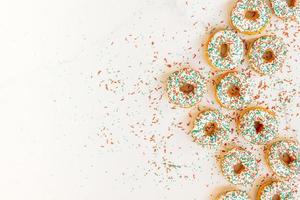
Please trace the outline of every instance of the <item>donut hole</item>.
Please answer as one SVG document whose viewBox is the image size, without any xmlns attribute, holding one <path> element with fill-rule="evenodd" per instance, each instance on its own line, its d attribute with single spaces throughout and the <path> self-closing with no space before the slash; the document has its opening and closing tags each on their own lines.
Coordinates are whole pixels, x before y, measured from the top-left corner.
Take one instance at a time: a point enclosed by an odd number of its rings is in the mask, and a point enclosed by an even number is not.
<svg viewBox="0 0 300 200">
<path fill-rule="evenodd" d="M 241 96 L 240 91 L 240 87 L 236 86 L 237 85 L 233 85 L 230 87 L 229 88 L 227 92 L 230 97 L 240 97 Z"/>
<path fill-rule="evenodd" d="M 275 59 L 275 55 L 273 51 L 272 50 L 269 50 L 265 51 L 265 52 L 262 57 L 265 62 L 268 63 L 273 62 Z"/>
<path fill-rule="evenodd" d="M 259 121 L 255 121 L 254 123 L 254 127 L 256 131 L 257 134 L 261 133 L 263 131 L 264 127 L 264 125 Z"/>
<path fill-rule="evenodd" d="M 229 52 L 229 45 L 227 43 L 223 43 L 222 45 L 221 43 L 220 50 L 220 54 L 222 58 L 226 58 L 228 56 Z"/>
<path fill-rule="evenodd" d="M 218 124 L 214 122 L 210 122 L 206 124 L 204 128 L 205 134 L 208 136 L 214 135 L 218 130 Z"/>
<path fill-rule="evenodd" d="M 292 8 L 296 7 L 297 1 L 298 0 L 286 0 L 288 7 Z"/>
<path fill-rule="evenodd" d="M 194 91 L 195 88 L 192 84 L 187 83 L 183 84 L 180 88 L 180 91 L 185 94 L 188 95 L 195 92 Z"/>
<path fill-rule="evenodd" d="M 245 13 L 245 17 L 246 19 L 254 21 L 258 19 L 259 17 L 260 16 L 258 11 L 251 10 L 247 10 Z"/>
<path fill-rule="evenodd" d="M 272 197 L 272 200 L 281 200 L 281 199 L 280 195 L 276 194 Z"/>
<path fill-rule="evenodd" d="M 281 156 L 281 160 L 287 165 L 289 165 L 293 163 L 296 159 L 297 158 L 293 155 L 288 153 L 283 153 Z"/>
<path fill-rule="evenodd" d="M 245 166 L 240 162 L 236 164 L 233 166 L 233 169 L 236 174 L 240 174 L 245 170 Z"/>
</svg>

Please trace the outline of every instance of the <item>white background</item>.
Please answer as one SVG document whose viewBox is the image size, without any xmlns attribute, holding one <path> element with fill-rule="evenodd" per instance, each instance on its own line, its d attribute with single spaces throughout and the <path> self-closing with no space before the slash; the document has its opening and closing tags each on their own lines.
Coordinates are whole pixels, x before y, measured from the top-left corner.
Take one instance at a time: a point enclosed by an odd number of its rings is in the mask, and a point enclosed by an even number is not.
<svg viewBox="0 0 300 200">
<path fill-rule="evenodd" d="M 180 63 L 189 64 L 201 71 L 210 82 L 213 75 L 203 56 L 203 44 L 213 28 L 225 28 L 228 24 L 228 13 L 234 1 L 228 0 L 209 1 L 204 0 L 30 0 L 0 0 L 0 93 L 0 135 L 0 199 L 11 200 L 113 200 L 128 199 L 159 200 L 163 199 L 182 200 L 204 200 L 209 199 L 225 188 L 232 187 L 221 174 L 216 159 L 219 149 L 205 149 L 192 142 L 188 132 L 191 127 L 189 123 L 197 114 L 197 108 L 185 109 L 176 108 L 169 104 L 164 92 L 165 79 L 169 73 L 180 67 Z M 298 35 L 299 25 L 295 23 L 285 23 L 273 16 L 272 24 L 267 31 L 282 35 L 290 46 L 290 52 L 285 67 L 273 77 L 260 77 L 253 73 L 253 81 L 267 83 L 270 87 L 263 91 L 255 90 L 256 93 L 264 92 L 254 104 L 266 106 L 274 106 L 279 115 L 281 135 L 296 137 L 299 130 L 299 85 L 299 47 L 300 43 Z M 262 159 L 260 166 L 260 175 L 253 187 L 241 187 L 249 192 L 253 198 L 263 176 L 270 172 L 265 166 L 261 147 L 252 146 L 232 132 L 233 143 L 244 146 L 257 155 L 258 159 Z M 210 88 L 200 106 L 219 107 L 215 103 Z M 245 70 L 248 64 L 243 64 L 238 70 Z M 235 113 L 222 110 L 234 118 Z"/>
</svg>

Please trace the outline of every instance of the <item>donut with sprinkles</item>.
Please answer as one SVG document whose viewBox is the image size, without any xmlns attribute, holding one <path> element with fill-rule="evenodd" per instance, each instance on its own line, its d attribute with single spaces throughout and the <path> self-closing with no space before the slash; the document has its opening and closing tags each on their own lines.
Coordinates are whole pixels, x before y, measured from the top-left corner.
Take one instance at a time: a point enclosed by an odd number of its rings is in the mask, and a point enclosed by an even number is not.
<svg viewBox="0 0 300 200">
<path fill-rule="evenodd" d="M 287 48 L 283 41 L 283 39 L 274 35 L 266 35 L 268 36 L 263 36 L 254 41 L 250 48 L 248 56 L 249 58 L 249 63 L 251 67 L 262 75 L 271 75 L 280 69 L 283 65 L 287 55 Z"/>
<path fill-rule="evenodd" d="M 258 144 L 260 145 L 265 144 L 275 138 L 278 134 L 278 121 L 277 121 L 275 113 L 265 108 L 259 107 L 251 107 L 253 108 L 248 108 L 242 111 L 237 121 L 238 128 L 238 132 L 248 141 L 254 144 Z"/>
<path fill-rule="evenodd" d="M 238 0 L 233 9 L 231 13 L 231 22 L 234 27 L 240 32 L 244 33 L 245 34 L 256 34 L 260 33 L 266 28 L 270 21 L 271 13 L 271 11 L 269 7 L 264 0 Z"/>
<path fill-rule="evenodd" d="M 288 183 L 279 181 L 275 181 L 271 180 L 264 183 L 259 187 L 257 194 L 256 200 L 296 200 L 295 197 L 295 192 L 296 192 Z"/>
<path fill-rule="evenodd" d="M 194 122 L 194 126 L 191 132 L 191 134 L 195 140 L 195 142 L 196 142 L 203 146 L 214 147 L 219 146 L 219 145 L 224 143 L 225 142 L 229 139 L 230 129 L 229 121 L 225 118 L 223 114 L 216 110 L 207 110 L 200 112 L 200 113 Z"/>
<path fill-rule="evenodd" d="M 250 198 L 248 194 L 247 193 L 247 192 L 240 190 L 234 190 L 230 191 L 224 192 L 217 196 L 216 200 L 250 200 Z"/>
<path fill-rule="evenodd" d="M 223 155 L 221 159 L 221 169 L 223 174 L 230 183 L 237 185 L 248 185 L 252 184 L 257 176 L 258 172 L 258 164 L 256 159 L 253 154 L 252 154 L 248 151 L 240 147 L 234 147 Z"/>
<path fill-rule="evenodd" d="M 272 143 L 266 152 L 266 159 L 268 162 L 268 164 L 271 169 L 278 177 L 279 178 L 284 179 L 286 180 L 294 177 L 300 173 L 300 148 L 298 142 L 290 140 L 282 140 Z"/>
<path fill-rule="evenodd" d="M 231 70 L 235 68 L 242 63 L 243 58 L 244 54 L 244 44 L 240 37 L 239 37 L 237 33 L 231 30 L 222 30 L 215 33 L 211 36 L 207 45 L 207 57 L 210 64 L 214 69 L 219 70 Z"/>
<path fill-rule="evenodd" d="M 297 20 L 297 22 L 300 18 L 300 1 L 298 0 L 270 0 L 272 8 L 276 16 L 277 16 L 282 19 L 287 20 Z"/>
<path fill-rule="evenodd" d="M 226 72 L 219 77 L 216 82 L 215 89 L 215 94 L 217 102 L 222 106 L 226 108 L 234 110 L 241 109 L 248 105 L 252 102 L 253 99 L 251 93 L 251 89 L 252 87 L 249 80 L 244 73 L 233 71 L 229 71 L 231 72 Z"/>
<path fill-rule="evenodd" d="M 182 107 L 191 107 L 197 104 L 202 98 L 205 91 L 206 83 L 206 81 L 201 74 L 197 71 L 193 69 L 189 68 L 183 68 L 183 69 L 173 72 L 169 77 L 167 83 L 167 93 L 169 98 L 171 102 Z"/>
</svg>

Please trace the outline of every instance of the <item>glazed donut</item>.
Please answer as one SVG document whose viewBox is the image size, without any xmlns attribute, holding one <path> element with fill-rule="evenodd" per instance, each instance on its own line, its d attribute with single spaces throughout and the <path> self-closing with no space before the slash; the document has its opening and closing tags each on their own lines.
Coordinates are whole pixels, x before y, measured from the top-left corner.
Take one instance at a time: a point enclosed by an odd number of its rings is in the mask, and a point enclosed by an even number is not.
<svg viewBox="0 0 300 200">
<path fill-rule="evenodd" d="M 289 20 L 299 20 L 300 16 L 300 4 L 299 0 L 270 0 L 272 8 L 276 16 L 277 16 L 282 19 Z"/>
<path fill-rule="evenodd" d="M 247 185 L 252 184 L 256 177 L 258 173 L 258 164 L 254 155 L 244 149 L 240 147 L 234 147 L 234 148 L 226 152 L 221 159 L 221 169 L 223 174 L 230 183 L 237 185 Z"/>
<path fill-rule="evenodd" d="M 200 145 L 212 147 L 217 146 L 223 143 L 229 139 L 230 130 L 230 126 L 228 121 L 219 111 L 215 110 L 208 110 L 200 113 L 194 122 L 194 126 L 191 132 L 191 134 L 195 140 L 195 142 L 199 143 Z"/>
<path fill-rule="evenodd" d="M 174 72 L 169 76 L 167 84 L 167 93 L 169 98 L 171 102 L 182 107 L 189 107 L 193 106 L 198 103 L 201 99 L 205 91 L 206 81 L 201 74 L 197 71 L 190 68 L 184 68 L 182 69 Z"/>
<path fill-rule="evenodd" d="M 231 71 L 232 72 L 227 72 L 221 75 L 217 81 L 216 80 L 215 94 L 217 102 L 222 106 L 229 109 L 240 109 L 246 106 L 252 102 L 251 90 L 251 86 L 249 80 L 246 76 L 245 74 L 239 72 Z"/>
<path fill-rule="evenodd" d="M 259 200 L 296 200 L 294 196 L 295 191 L 292 189 L 288 183 L 277 181 L 268 181 L 266 182 L 260 186 L 258 190 L 256 199 Z"/>
<path fill-rule="evenodd" d="M 247 193 L 247 192 L 240 190 L 231 190 L 233 191 L 228 191 L 220 194 L 216 199 L 217 200 L 250 200 L 250 198 L 248 194 Z"/>
<path fill-rule="evenodd" d="M 285 179 L 289 179 L 294 177 L 299 174 L 300 170 L 300 149 L 298 143 L 294 141 L 290 140 L 282 140 L 272 143 L 266 152 L 266 158 L 271 169 L 278 177 L 278 178 Z"/>
<path fill-rule="evenodd" d="M 207 57 L 209 62 L 212 67 L 218 70 L 229 70 L 233 69 L 239 65 L 241 64 L 244 54 L 244 44 L 240 37 L 239 38 L 238 34 L 231 30 L 221 30 L 212 35 L 210 39 L 209 40 L 207 47 Z"/>
<path fill-rule="evenodd" d="M 276 118 L 275 113 L 267 109 L 260 107 L 254 107 L 243 110 L 240 115 L 240 116 L 237 121 L 238 129 L 238 131 L 245 139 L 254 144 L 265 144 L 275 138 L 278 134 L 278 122 Z"/>
<path fill-rule="evenodd" d="M 270 9 L 264 0 L 238 0 L 231 13 L 231 22 L 234 27 L 239 31 L 246 34 L 255 34 L 260 33 L 266 28 L 270 21 L 271 14 L 271 10 Z"/>
<path fill-rule="evenodd" d="M 262 75 L 271 75 L 275 72 L 279 70 L 282 66 L 284 62 L 287 55 L 287 48 L 283 41 L 283 39 L 274 35 L 269 35 L 267 36 L 263 36 L 259 38 L 254 42 L 250 48 L 249 53 L 249 63 L 251 67 Z"/>
</svg>

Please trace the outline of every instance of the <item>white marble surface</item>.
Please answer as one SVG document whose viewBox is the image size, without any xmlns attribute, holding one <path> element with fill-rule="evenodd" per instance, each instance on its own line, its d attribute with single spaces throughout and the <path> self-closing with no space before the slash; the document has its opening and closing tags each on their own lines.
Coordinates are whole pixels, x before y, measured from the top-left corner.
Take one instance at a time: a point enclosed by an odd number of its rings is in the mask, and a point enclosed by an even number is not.
<svg viewBox="0 0 300 200">
<path fill-rule="evenodd" d="M 225 187 L 232 187 L 221 174 L 216 158 L 220 150 L 207 150 L 194 143 L 188 134 L 191 119 L 198 113 L 197 108 L 185 109 L 175 108 L 169 104 L 164 92 L 164 83 L 168 74 L 183 65 L 189 64 L 201 70 L 208 80 L 212 80 L 212 73 L 203 56 L 203 44 L 212 28 L 220 28 L 228 26 L 228 14 L 233 2 L 232 0 L 208 1 L 204 0 L 68 0 L 12 0 L 0 2 L 0 67 L 0 107 L 1 131 L 0 148 L 0 199 L 13 200 L 118 200 L 123 199 L 142 200 L 209 200 Z M 300 129 L 298 116 L 300 100 L 299 35 L 299 25 L 295 23 L 284 23 L 273 16 L 272 24 L 267 31 L 282 35 L 290 46 L 289 58 L 282 71 L 269 78 L 259 76 L 252 72 L 254 82 L 270 85 L 263 91 L 257 90 L 260 96 L 255 103 L 266 106 L 275 106 L 279 116 L 281 135 L 297 137 Z M 260 177 L 270 173 L 266 167 L 262 155 L 262 147 L 251 146 L 234 132 L 232 136 L 234 143 L 244 146 L 257 155 L 260 161 Z M 210 88 L 199 107 L 217 107 Z M 246 190 L 254 197 L 260 178 L 253 187 L 240 187 Z M 221 111 L 235 117 L 234 113 L 223 110 Z M 247 66 L 246 62 L 239 70 L 245 70 Z"/>
</svg>

